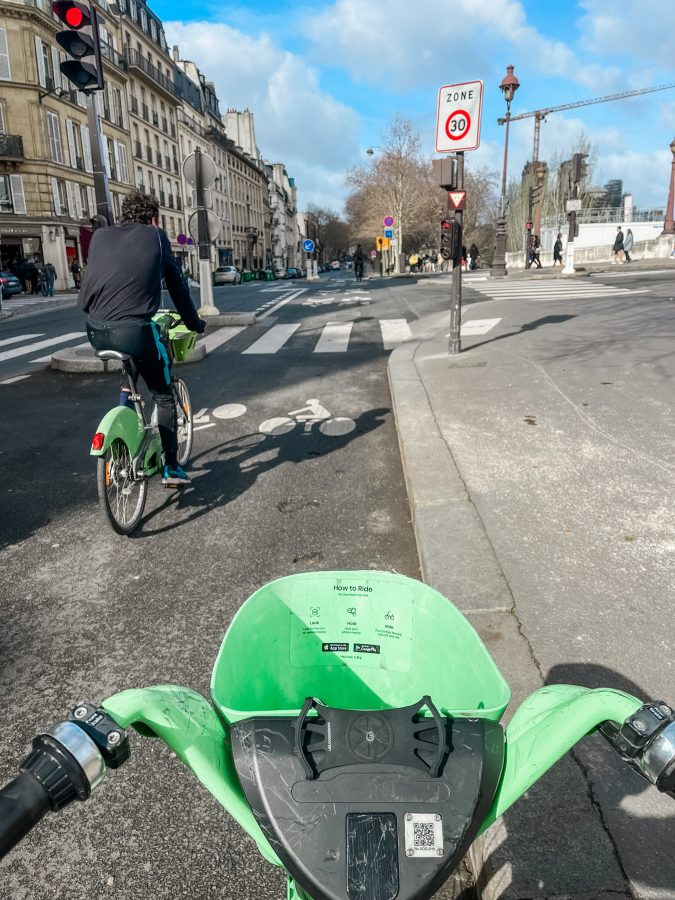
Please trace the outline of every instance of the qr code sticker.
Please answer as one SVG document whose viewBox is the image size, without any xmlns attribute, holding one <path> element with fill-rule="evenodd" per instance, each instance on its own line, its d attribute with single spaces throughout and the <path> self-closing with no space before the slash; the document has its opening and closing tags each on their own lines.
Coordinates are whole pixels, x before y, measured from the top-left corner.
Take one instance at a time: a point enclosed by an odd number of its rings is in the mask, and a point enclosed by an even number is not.
<svg viewBox="0 0 675 900">
<path fill-rule="evenodd" d="M 430 823 L 415 822 L 413 825 L 413 841 L 415 849 L 433 849 L 435 846 L 435 836 L 434 825 Z"/>
</svg>

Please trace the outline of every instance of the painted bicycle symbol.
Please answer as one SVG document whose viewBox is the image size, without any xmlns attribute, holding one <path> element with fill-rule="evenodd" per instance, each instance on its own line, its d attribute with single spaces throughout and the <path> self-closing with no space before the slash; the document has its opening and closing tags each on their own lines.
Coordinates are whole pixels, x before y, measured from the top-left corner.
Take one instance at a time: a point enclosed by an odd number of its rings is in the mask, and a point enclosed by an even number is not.
<svg viewBox="0 0 675 900">
<path fill-rule="evenodd" d="M 319 431 L 326 436 L 335 437 L 346 435 L 356 428 L 356 424 L 354 420 L 348 417 L 334 416 L 315 398 L 306 400 L 306 406 L 296 410 L 291 411 L 285 416 L 271 418 L 262 422 L 259 427 L 260 432 L 267 435 L 279 436 L 291 432 L 298 424 L 303 425 L 305 433 L 311 432 L 314 427 L 318 425 Z"/>
</svg>

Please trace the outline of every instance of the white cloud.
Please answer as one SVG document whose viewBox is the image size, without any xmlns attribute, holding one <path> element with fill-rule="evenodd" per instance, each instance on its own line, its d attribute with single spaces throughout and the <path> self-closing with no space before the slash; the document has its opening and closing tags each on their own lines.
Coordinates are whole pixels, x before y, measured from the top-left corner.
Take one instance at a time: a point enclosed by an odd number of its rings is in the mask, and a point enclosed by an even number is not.
<svg viewBox="0 0 675 900">
<path fill-rule="evenodd" d="M 318 58 L 346 69 L 353 78 L 385 90 L 392 89 L 409 90 L 430 84 L 494 76 L 496 69 L 503 71 L 502 62 L 495 64 L 495 57 L 510 62 L 525 59 L 530 70 L 543 75 L 559 76 L 598 89 L 614 84 L 621 73 L 618 69 L 605 70 L 602 66 L 584 67 L 570 48 L 561 41 L 548 39 L 529 24 L 521 0 L 454 0 L 451 11 L 444 15 L 437 0 L 418 0 L 412 7 L 409 0 L 387 0 L 386 7 L 361 0 L 337 0 L 334 4 L 307 22 L 305 30 L 316 46 Z"/>
<path fill-rule="evenodd" d="M 625 0 L 618 4 L 615 0 L 581 0 L 580 6 L 586 11 L 578 23 L 581 33 L 581 45 L 596 54 L 647 60 L 661 71 L 661 81 L 669 81 L 673 78 L 663 78 L 663 69 L 675 70 L 674 42 L 675 38 L 675 8 L 672 0 Z"/>
<path fill-rule="evenodd" d="M 301 207 L 314 200 L 325 205 L 341 206 L 344 193 L 344 172 L 357 161 L 359 149 L 357 136 L 360 120 L 357 112 L 321 89 L 317 72 L 298 56 L 283 49 L 267 34 L 247 35 L 223 23 L 203 22 L 166 22 L 165 27 L 169 44 L 178 44 L 182 58 L 194 60 L 208 79 L 214 82 L 223 112 L 229 107 L 250 108 L 255 114 L 256 139 L 264 157 L 272 162 L 283 161 L 298 186 Z"/>
</svg>

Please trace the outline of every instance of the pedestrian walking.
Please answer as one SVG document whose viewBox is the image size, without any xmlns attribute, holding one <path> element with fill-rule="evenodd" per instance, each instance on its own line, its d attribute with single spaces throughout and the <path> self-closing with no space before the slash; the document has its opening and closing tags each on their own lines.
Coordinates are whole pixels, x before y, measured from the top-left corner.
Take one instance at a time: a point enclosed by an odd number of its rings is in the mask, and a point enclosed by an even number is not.
<svg viewBox="0 0 675 900">
<path fill-rule="evenodd" d="M 533 235 L 533 242 L 531 252 L 531 263 L 535 264 L 537 268 L 541 268 L 540 253 L 540 240 L 538 235 Z"/>
<path fill-rule="evenodd" d="M 76 257 L 71 264 L 70 271 L 73 276 L 74 284 L 76 290 L 79 290 L 81 282 L 81 267 Z"/>
<path fill-rule="evenodd" d="M 474 270 L 478 268 L 478 261 L 480 254 L 479 248 L 474 241 L 470 246 L 468 251 L 470 263 L 469 264 L 469 269 Z"/>
<path fill-rule="evenodd" d="M 617 233 L 612 249 L 614 256 L 611 264 L 623 263 L 624 245 L 624 235 L 622 230 L 622 226 L 618 226 Z"/>
<path fill-rule="evenodd" d="M 55 268 L 51 262 L 47 262 L 44 267 L 43 274 L 45 292 L 45 296 L 54 296 L 54 288 L 57 275 Z"/>
<path fill-rule="evenodd" d="M 557 238 L 554 244 L 553 251 L 553 268 L 559 263 L 562 267 L 563 264 L 562 253 L 562 234 L 558 232 Z"/>
<path fill-rule="evenodd" d="M 30 261 L 27 265 L 27 279 L 31 282 L 32 292 L 35 296 L 40 292 L 40 276 L 39 271 L 34 261 Z"/>
<path fill-rule="evenodd" d="M 623 249 L 626 263 L 632 261 L 629 254 L 633 251 L 634 239 L 633 234 L 631 229 L 627 229 L 627 230 L 623 245 Z"/>
</svg>

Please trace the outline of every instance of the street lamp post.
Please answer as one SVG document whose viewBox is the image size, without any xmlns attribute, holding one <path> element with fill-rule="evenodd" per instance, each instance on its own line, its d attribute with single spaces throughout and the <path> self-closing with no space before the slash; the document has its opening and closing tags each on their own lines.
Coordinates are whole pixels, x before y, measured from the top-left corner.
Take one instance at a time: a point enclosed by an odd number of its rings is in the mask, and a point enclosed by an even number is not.
<svg viewBox="0 0 675 900">
<path fill-rule="evenodd" d="M 670 147 L 673 157 L 671 171 L 670 185 L 664 225 L 664 234 L 675 234 L 675 137 L 670 145 Z"/>
<path fill-rule="evenodd" d="M 503 166 L 499 213 L 496 225 L 496 234 L 495 251 L 490 275 L 499 277 L 507 275 L 505 257 L 506 251 L 507 229 L 507 208 L 506 187 L 510 114 L 510 106 L 516 91 L 520 85 L 517 78 L 514 74 L 514 65 L 508 65 L 506 74 L 501 82 L 500 87 L 506 101 L 507 109 L 505 120 L 506 124 Z"/>
</svg>

